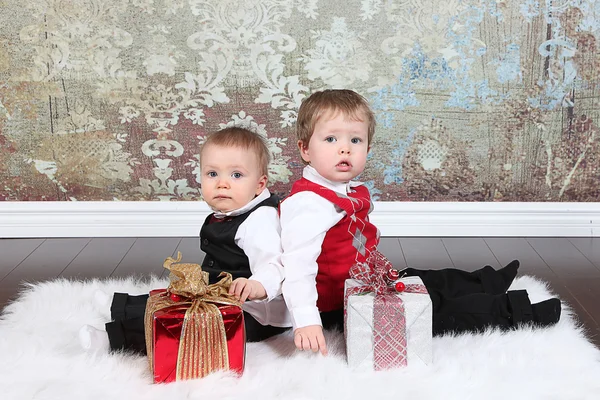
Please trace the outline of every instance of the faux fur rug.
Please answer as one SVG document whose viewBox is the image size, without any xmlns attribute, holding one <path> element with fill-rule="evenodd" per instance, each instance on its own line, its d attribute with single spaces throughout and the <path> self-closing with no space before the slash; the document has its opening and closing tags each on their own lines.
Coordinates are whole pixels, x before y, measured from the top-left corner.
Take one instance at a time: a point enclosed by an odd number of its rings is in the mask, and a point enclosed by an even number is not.
<svg viewBox="0 0 600 400">
<path fill-rule="evenodd" d="M 247 345 L 246 372 L 239 379 L 224 373 L 218 373 L 199 380 L 152 385 L 145 358 L 121 354 L 87 354 L 80 347 L 77 334 L 82 325 L 90 324 L 100 328 L 109 317 L 109 310 L 100 308 L 93 299 L 95 288 L 111 294 L 115 291 L 142 293 L 157 287 L 164 287 L 167 282 L 157 280 L 145 284 L 132 281 L 102 281 L 78 282 L 59 280 L 29 286 L 15 302 L 6 308 L 0 322 L 0 398 L 4 400 L 37 399 L 125 399 L 162 400 L 203 399 L 363 399 L 367 398 L 422 399 L 598 399 L 600 395 L 600 351 L 588 341 L 566 308 L 558 325 L 544 330 L 524 329 L 508 333 L 490 332 L 480 335 L 434 338 L 434 365 L 425 368 L 411 367 L 389 371 L 361 373 L 349 369 L 345 361 L 343 339 L 339 334 L 329 333 L 327 337 L 330 349 L 329 357 L 297 352 L 288 333 L 261 343 Z M 514 283 L 513 288 L 527 288 L 533 303 L 548 298 L 550 293 L 544 284 L 529 277 L 521 277 Z"/>
</svg>

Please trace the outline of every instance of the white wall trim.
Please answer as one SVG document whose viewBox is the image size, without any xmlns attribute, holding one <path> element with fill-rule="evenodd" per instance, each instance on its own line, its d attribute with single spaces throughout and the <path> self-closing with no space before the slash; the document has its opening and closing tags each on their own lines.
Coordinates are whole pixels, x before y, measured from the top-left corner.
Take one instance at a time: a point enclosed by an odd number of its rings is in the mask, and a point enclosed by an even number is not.
<svg viewBox="0 0 600 400">
<path fill-rule="evenodd" d="M 600 236 L 600 203 L 504 203 L 442 202 L 375 202 L 375 210 L 371 215 L 372 222 L 378 226 L 383 236 L 593 236 Z M 146 237 L 197 236 L 204 220 L 210 211 L 205 202 L 0 202 L 0 238 L 35 237 Z"/>
</svg>

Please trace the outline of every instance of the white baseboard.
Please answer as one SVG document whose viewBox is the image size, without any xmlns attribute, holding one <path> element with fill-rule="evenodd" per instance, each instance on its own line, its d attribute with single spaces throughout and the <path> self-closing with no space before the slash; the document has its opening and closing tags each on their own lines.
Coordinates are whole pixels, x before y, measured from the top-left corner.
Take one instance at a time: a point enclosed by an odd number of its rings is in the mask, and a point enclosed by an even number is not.
<svg viewBox="0 0 600 400">
<path fill-rule="evenodd" d="M 371 215 L 371 221 L 380 229 L 382 236 L 514 236 L 518 237 L 549 236 L 600 236 L 600 203 L 534 203 L 412 202 L 375 202 L 375 210 Z M 37 237 L 142 237 L 197 236 L 201 225 L 210 211 L 205 202 L 0 202 L 0 238 Z"/>
</svg>

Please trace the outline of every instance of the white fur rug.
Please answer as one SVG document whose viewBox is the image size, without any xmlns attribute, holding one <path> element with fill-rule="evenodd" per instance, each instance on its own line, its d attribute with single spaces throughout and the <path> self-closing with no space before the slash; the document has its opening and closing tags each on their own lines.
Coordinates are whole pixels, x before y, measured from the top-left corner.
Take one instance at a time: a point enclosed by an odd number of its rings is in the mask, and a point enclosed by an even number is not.
<svg viewBox="0 0 600 400">
<path fill-rule="evenodd" d="M 557 326 L 543 330 L 522 330 L 508 333 L 490 332 L 480 335 L 434 338 L 434 365 L 426 368 L 409 367 L 392 371 L 361 373 L 353 371 L 346 366 L 342 336 L 333 333 L 327 336 L 331 353 L 328 357 L 296 352 L 290 336 L 285 334 L 262 343 L 248 344 L 246 370 L 243 377 L 239 379 L 224 373 L 217 373 L 200 380 L 152 385 L 145 358 L 128 355 L 87 354 L 80 347 L 77 335 L 81 325 L 90 324 L 100 328 L 109 317 L 109 309 L 100 310 L 92 295 L 97 288 L 111 294 L 115 291 L 142 293 L 156 287 L 164 287 L 164 280 L 143 284 L 132 281 L 105 281 L 77 282 L 58 280 L 29 286 L 18 300 L 6 308 L 0 322 L 0 398 L 4 400 L 38 399 L 159 400 L 204 399 L 363 399 L 367 398 L 382 399 L 598 399 L 600 395 L 600 351 L 587 341 L 568 311 L 563 306 L 563 317 Z M 544 284 L 529 277 L 517 279 L 512 288 L 527 288 L 534 303 L 550 296 Z"/>
</svg>

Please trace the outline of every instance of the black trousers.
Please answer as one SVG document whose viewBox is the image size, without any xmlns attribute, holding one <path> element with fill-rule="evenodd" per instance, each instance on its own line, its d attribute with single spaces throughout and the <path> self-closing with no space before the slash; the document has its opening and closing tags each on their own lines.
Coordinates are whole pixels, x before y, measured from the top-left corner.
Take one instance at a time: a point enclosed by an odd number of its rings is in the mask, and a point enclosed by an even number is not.
<svg viewBox="0 0 600 400">
<path fill-rule="evenodd" d="M 132 296 L 125 293 L 114 293 L 111 309 L 111 319 L 113 320 L 105 325 L 109 340 L 111 350 L 115 351 L 126 350 L 141 354 L 146 354 L 145 330 L 144 325 L 144 318 L 147 300 L 149 296 L 145 295 Z M 281 333 L 290 328 L 283 328 L 263 325 L 256 321 L 252 315 L 244 311 L 244 318 L 247 342 L 256 342 L 261 341 Z"/>
<path fill-rule="evenodd" d="M 533 310 L 526 290 L 507 291 L 515 276 L 518 266 L 518 261 L 513 261 L 501 272 L 487 266 L 472 272 L 451 268 L 439 270 L 420 270 L 412 268 L 407 268 L 401 271 L 404 276 L 419 276 L 427 288 L 432 301 L 433 313 L 433 336 L 453 332 L 457 333 L 468 332 L 480 332 L 489 327 L 495 327 L 505 330 L 510 329 L 522 323 L 532 322 L 534 318 Z"/>
<path fill-rule="evenodd" d="M 506 274 L 499 273 L 490 266 L 486 266 L 476 271 L 470 272 L 452 268 L 440 270 L 420 270 L 412 268 L 407 268 L 401 271 L 402 276 L 419 276 L 428 290 L 432 302 L 433 312 L 433 320 L 432 327 L 434 336 L 442 335 L 446 333 L 480 332 L 489 327 L 494 327 L 504 330 L 510 329 L 520 324 L 534 321 L 534 314 L 531 303 L 525 290 L 507 291 L 514 277 L 507 279 Z M 322 313 L 323 327 L 343 328 L 343 309 Z M 515 274 L 518 262 L 514 268 Z"/>
<path fill-rule="evenodd" d="M 488 265 L 475 271 L 471 272 L 453 268 L 449 268 L 438 270 L 422 270 L 411 268 L 406 268 L 401 271 L 401 275 L 408 276 L 419 276 L 429 291 L 438 293 L 441 296 L 447 298 L 453 298 L 476 293 L 498 294 L 502 294 L 506 293 L 515 276 L 496 270 Z M 507 265 L 504 269 L 504 271 L 510 268 L 515 275 L 519 265 L 518 261 L 515 260 Z"/>
</svg>

